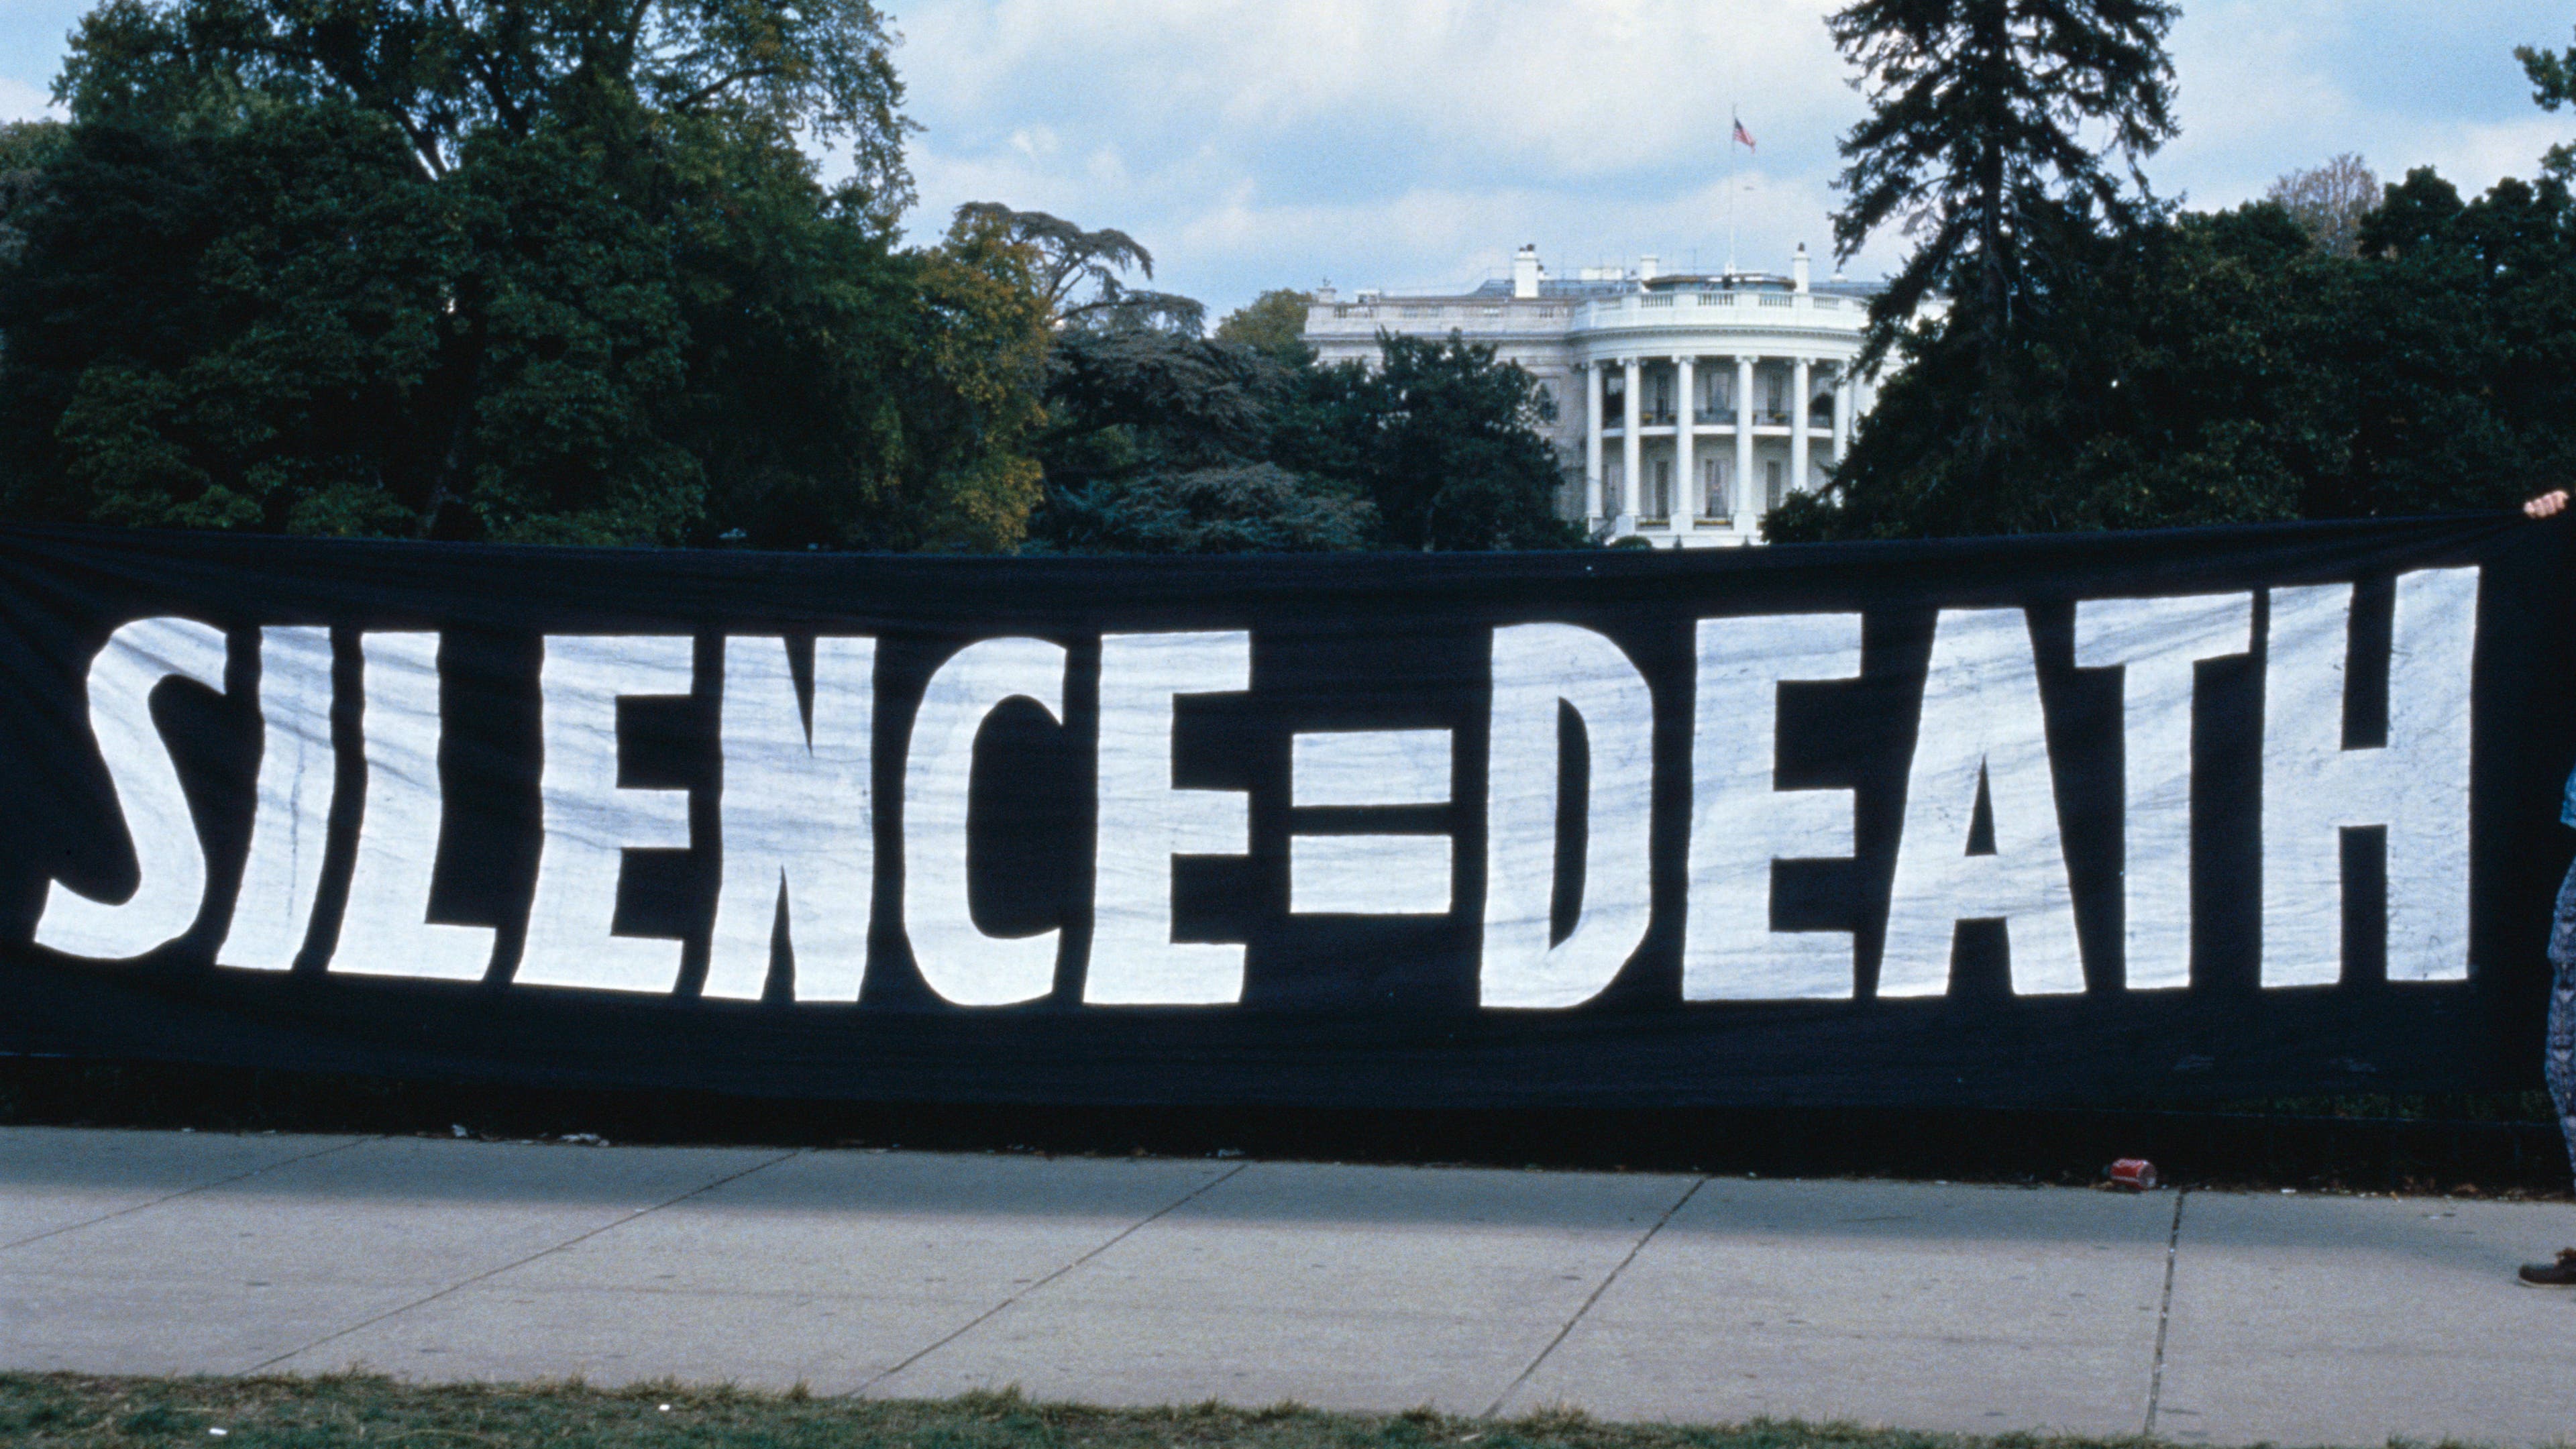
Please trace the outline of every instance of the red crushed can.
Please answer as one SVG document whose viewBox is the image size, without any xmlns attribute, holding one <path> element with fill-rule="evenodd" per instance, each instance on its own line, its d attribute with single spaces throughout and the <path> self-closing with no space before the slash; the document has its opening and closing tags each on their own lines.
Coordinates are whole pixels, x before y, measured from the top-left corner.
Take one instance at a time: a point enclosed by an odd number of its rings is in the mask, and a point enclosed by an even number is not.
<svg viewBox="0 0 2576 1449">
<path fill-rule="evenodd" d="M 2142 1158 L 2125 1158 L 2113 1162 L 2108 1169 L 2109 1179 L 2116 1185 L 2137 1191 L 2154 1190 L 2160 1182 L 2154 1164 Z"/>
</svg>

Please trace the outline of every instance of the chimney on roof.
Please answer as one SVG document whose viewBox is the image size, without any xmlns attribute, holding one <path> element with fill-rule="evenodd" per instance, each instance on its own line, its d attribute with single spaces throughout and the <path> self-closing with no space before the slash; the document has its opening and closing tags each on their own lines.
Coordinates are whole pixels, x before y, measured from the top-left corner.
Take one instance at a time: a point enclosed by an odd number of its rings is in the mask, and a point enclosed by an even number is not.
<svg viewBox="0 0 2576 1449">
<path fill-rule="evenodd" d="M 1542 273 L 1537 250 L 1533 243 L 1521 247 L 1515 255 L 1513 266 L 1513 296 L 1518 299 L 1534 299 L 1540 295 L 1540 282 Z"/>
<path fill-rule="evenodd" d="M 1638 273 L 1640 281 L 1650 281 L 1655 279 L 1659 272 L 1659 256 L 1655 254 L 1646 254 L 1640 258 Z"/>
<path fill-rule="evenodd" d="M 1793 278 L 1794 290 L 1799 293 L 1807 293 L 1810 289 L 1810 261 L 1805 245 L 1800 243 L 1793 256 Z"/>
</svg>

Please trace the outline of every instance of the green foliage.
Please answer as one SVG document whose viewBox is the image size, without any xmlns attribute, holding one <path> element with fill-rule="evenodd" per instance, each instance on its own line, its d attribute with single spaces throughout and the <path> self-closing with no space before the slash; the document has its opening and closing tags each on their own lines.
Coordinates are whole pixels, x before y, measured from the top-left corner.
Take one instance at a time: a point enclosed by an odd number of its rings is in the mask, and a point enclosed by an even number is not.
<svg viewBox="0 0 2576 1449">
<path fill-rule="evenodd" d="M 2556 53 L 2543 48 L 2524 46 L 2515 48 L 2512 55 L 2522 66 L 2533 87 L 2533 101 L 2545 110 L 2555 112 L 2563 105 L 2576 100 L 2576 47 Z M 2561 142 L 2545 154 L 2544 171 L 2565 180 L 2576 168 L 2576 148 Z"/>
<path fill-rule="evenodd" d="M 1060 334 L 1050 365 L 1048 397 L 1052 421 L 1038 449 L 1047 473 L 1048 502 L 1031 524 L 1035 546 L 1070 551 L 1223 552 L 1367 548 L 1477 549 L 1573 546 L 1582 535 L 1553 514 L 1560 474 L 1553 450 L 1538 431 L 1544 403 L 1534 379 L 1515 365 L 1497 363 L 1490 347 L 1381 335 L 1382 368 L 1317 368 L 1303 350 L 1284 361 L 1251 346 L 1140 327 L 1073 329 Z"/>
<path fill-rule="evenodd" d="M 695 505 L 695 465 L 649 427 L 651 409 L 681 386 L 683 332 L 656 232 L 599 182 L 597 160 L 554 134 L 476 137 L 446 184 L 432 185 L 408 167 L 399 136 L 371 114 L 332 103 L 264 110 L 227 135 L 185 135 L 80 126 L 41 204 L 21 211 L 27 249 L 0 288 L 11 385 L 0 412 L 15 464 L 7 499 L 18 514 L 143 525 L 356 533 L 424 531 L 452 504 L 496 538 L 668 538 Z"/>
<path fill-rule="evenodd" d="M 482 132 L 524 138 L 551 124 L 612 135 L 633 112 L 671 119 L 723 114 L 781 138 L 793 132 L 850 146 L 872 221 L 889 230 L 912 197 L 901 149 L 908 130 L 884 21 L 866 0 L 296 0 L 107 0 L 83 19 L 55 91 L 80 121 L 154 129 L 209 123 L 267 104 L 344 103 L 392 122 L 426 176 L 443 175 Z"/>
<path fill-rule="evenodd" d="M 1314 486 L 1313 482 L 1266 462 L 1170 471 L 1150 470 L 1060 491 L 1051 497 L 1037 533 L 1049 548 L 1088 553 L 1264 553 L 1344 551 L 1370 548 L 1376 533 L 1376 513 L 1369 503 Z"/>
<path fill-rule="evenodd" d="M 2098 194 L 2022 206 L 2008 328 L 1998 331 L 1971 275 L 1957 271 L 1953 309 L 1894 333 L 1905 367 L 1890 378 L 1826 494 L 1792 499 L 1765 523 L 1772 539 L 1897 537 L 2398 514 L 2504 505 L 2576 478 L 2576 217 L 2568 147 L 2550 152 L 2538 182 L 2507 179 L 2471 201 L 2427 168 L 2373 194 L 2358 156 L 2283 177 L 2273 201 L 2213 216 L 2096 209 Z M 2558 54 L 2517 50 L 2544 108 L 2576 100 L 2576 50 Z"/>
<path fill-rule="evenodd" d="M 937 248 L 897 250 L 892 228 L 909 196 L 889 39 L 867 0 L 513 0 L 109 0 L 85 20 L 60 84 L 75 123 L 0 132 L 0 507 L 19 517 L 171 526 L 598 543 L 744 541 L 771 546 L 1008 548 L 1040 494 L 1033 457 L 1048 331 L 1036 249 L 992 226 L 963 220 Z M 848 142 L 859 164 L 853 181 L 826 189 L 798 138 Z"/>
<path fill-rule="evenodd" d="M 1286 289 L 1274 289 L 1261 293 L 1253 302 L 1231 313 L 1217 325 L 1214 336 L 1219 340 L 1249 347 L 1287 366 L 1297 367 L 1313 361 L 1314 353 L 1302 340 L 1311 298 L 1308 293 Z"/>
<path fill-rule="evenodd" d="M 1945 363 L 1973 370 L 1963 466 L 1980 494 L 1997 490 L 2017 419 L 2015 357 L 2049 298 L 2035 271 L 2046 263 L 2034 249 L 2071 226 L 2116 232 L 2153 213 L 2135 164 L 2173 134 L 2171 68 L 2161 44 L 2177 10 L 2164 0 L 1854 0 L 1828 20 L 1838 48 L 1860 68 L 1872 110 L 1839 144 L 1849 166 L 1836 183 L 1849 199 L 1834 221 L 1838 256 L 1848 259 L 1885 223 L 1901 219 L 1916 239 L 1914 251 L 1872 308 L 1868 363 L 1885 355 L 1926 302 L 1940 292 L 1949 299 L 1945 334 L 1958 342 Z M 2095 135 L 2127 162 L 2130 186 L 2112 173 L 2089 140 Z"/>
<path fill-rule="evenodd" d="M 1050 361 L 1048 401 L 1053 421 L 1039 449 L 1047 473 L 1048 501 L 1031 526 L 1037 547 L 1074 552 L 1255 552 L 1353 549 L 1371 546 L 1376 522 L 1372 507 L 1347 493 L 1270 464 L 1267 455 L 1275 416 L 1296 385 L 1294 373 L 1253 349 L 1144 326 L 1075 328 L 1060 335 Z"/>
<path fill-rule="evenodd" d="M 1151 281 L 1154 263 L 1150 252 L 1126 233 L 1115 229 L 1086 230 L 1071 222 L 1044 212 L 1014 210 L 998 203 L 978 202 L 959 207 L 958 222 L 988 229 L 1032 250 L 1038 289 L 1052 325 L 1117 329 L 1156 328 L 1196 338 L 1204 328 L 1204 305 L 1176 294 L 1128 288 L 1123 275 L 1132 268 Z"/>
<path fill-rule="evenodd" d="M 1580 528 L 1559 518 L 1555 506 L 1563 475 L 1554 452 L 1538 429 L 1552 418 L 1551 406 L 1533 377 L 1515 364 L 1497 362 L 1493 347 L 1467 343 L 1454 331 L 1445 341 L 1380 333 L 1381 366 L 1312 369 L 1273 437 L 1274 455 L 1283 465 L 1340 483 L 1376 505 L 1385 545 L 1406 550 L 1469 550 L 1573 547 L 1584 541 Z"/>
<path fill-rule="evenodd" d="M 1150 329 L 1076 330 L 1060 336 L 1050 359 L 1048 402 L 1060 417 L 1042 454 L 1051 479 L 1082 482 L 1138 464 L 1187 468 L 1263 456 L 1272 413 L 1294 385 L 1293 375 L 1257 352 L 1238 346 Z"/>
<path fill-rule="evenodd" d="M 1767 523 L 1771 538 L 1888 537 L 2142 527 L 2313 517 L 2377 516 L 2509 504 L 2576 473 L 2576 206 L 2559 180 L 2506 181 L 2468 203 L 2429 170 L 2414 171 L 2360 227 L 2357 258 L 2320 252 L 2307 231 L 2274 203 L 2174 219 L 2109 239 L 2072 226 L 2034 252 L 2049 303 L 2012 356 L 2013 430 L 1998 473 L 1985 476 L 1963 463 L 1976 402 L 1957 329 L 1935 321 L 1904 337 L 1906 367 L 1889 380 L 1827 495 L 1793 500 Z"/>
<path fill-rule="evenodd" d="M 1553 421 L 1553 406 L 1528 371 L 1494 361 L 1494 349 L 1452 333 L 1444 340 L 1377 334 L 1381 362 L 1374 370 L 1342 365 L 1311 372 L 1299 404 L 1280 430 L 1280 462 L 1343 481 L 1377 506 L 1387 545 L 1399 549 L 1570 549 L 1585 540 L 1581 528 L 1556 516 L 1556 493 L 1565 479 L 1539 426 Z"/>
</svg>

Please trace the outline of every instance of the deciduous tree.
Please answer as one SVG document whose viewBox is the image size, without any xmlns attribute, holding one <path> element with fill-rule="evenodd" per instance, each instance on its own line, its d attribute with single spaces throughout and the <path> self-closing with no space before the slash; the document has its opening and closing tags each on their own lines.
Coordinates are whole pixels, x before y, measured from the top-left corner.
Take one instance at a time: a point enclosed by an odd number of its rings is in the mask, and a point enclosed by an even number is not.
<svg viewBox="0 0 2576 1449">
<path fill-rule="evenodd" d="M 2317 167 L 2286 172 L 2267 189 L 2266 198 L 2280 205 L 2308 234 L 2318 250 L 2332 256 L 2350 257 L 2358 254 L 2363 219 L 2380 205 L 2382 186 L 2376 174 L 2357 153 L 2341 153 Z"/>
<path fill-rule="evenodd" d="M 85 20 L 59 87 L 75 118 L 17 181 L 0 180 L 0 223 L 24 239 L 0 264 L 0 497 L 16 515 L 188 526 L 598 542 L 728 541 L 838 547 L 1011 547 L 1040 493 L 1032 456 L 1048 327 L 1037 249 L 989 224 L 960 224 L 935 248 L 900 249 L 893 226 L 909 196 L 890 36 L 866 0 L 111 0 Z M 820 137 L 853 153 L 850 179 L 827 187 L 799 142 Z"/>
<path fill-rule="evenodd" d="M 1226 316 L 1213 333 L 1218 340 L 1248 346 L 1292 368 L 1311 362 L 1316 354 L 1302 341 L 1312 294 L 1288 289 L 1275 289 L 1262 292 L 1254 301 Z"/>
</svg>

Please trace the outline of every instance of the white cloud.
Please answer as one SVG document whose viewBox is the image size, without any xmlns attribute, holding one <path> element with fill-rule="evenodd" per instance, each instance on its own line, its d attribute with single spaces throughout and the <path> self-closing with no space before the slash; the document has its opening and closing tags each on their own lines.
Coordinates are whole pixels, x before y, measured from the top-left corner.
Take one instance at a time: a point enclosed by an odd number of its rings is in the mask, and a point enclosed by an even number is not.
<svg viewBox="0 0 2576 1449">
<path fill-rule="evenodd" d="M 2494 0 L 2466 9 L 2387 0 L 2210 0 L 2187 11 L 2173 35 L 2183 133 L 2153 164 L 2160 190 L 2187 191 L 2194 207 L 2227 206 L 2259 196 L 2274 177 L 2345 151 L 2363 154 L 2386 179 L 2395 180 L 2411 167 L 2433 165 L 2468 193 L 2482 190 L 2504 175 L 2531 175 L 2547 146 L 2576 133 L 2576 119 L 2539 112 L 2511 51 L 2517 44 L 2565 45 L 2569 27 L 2557 7 L 2516 0 Z"/>
<path fill-rule="evenodd" d="M 1828 254 L 1837 140 L 1865 108 L 1822 23 L 1839 0 L 1104 0 L 883 0 L 908 39 L 896 58 L 925 131 L 912 152 L 922 198 L 915 235 L 935 236 L 959 202 L 991 199 L 1129 231 L 1157 254 L 1157 284 L 1204 298 L 1219 312 L 1279 285 L 1450 286 L 1504 271 L 1513 246 L 1534 241 L 1560 270 L 1659 253 L 1668 265 L 1722 260 L 1728 241 L 1727 124 L 1737 110 L 1761 146 L 1741 162 L 1734 208 L 1740 261 L 1778 267 L 1798 242 Z M 2564 0 L 2191 0 L 2172 34 L 2183 134 L 2147 167 L 2159 191 L 2210 208 L 2253 198 L 2281 172 L 2358 150 L 2390 179 L 2430 164 L 2469 192 L 2532 169 L 2547 145 L 2576 136 L 2576 115 L 2539 113 L 2509 52 L 2515 44 L 2568 45 Z M 60 36 L 91 0 L 0 0 L 31 13 L 0 23 L 0 120 L 51 114 L 43 83 L 60 64 Z M 1875 237 L 1852 271 L 1876 275 L 1901 259 L 1902 236 Z"/>
<path fill-rule="evenodd" d="M 1837 140 L 1865 107 L 1823 25 L 1829 0 L 1144 0 L 894 0 L 908 42 L 897 58 L 927 131 L 913 152 L 924 204 L 916 229 L 934 233 L 959 201 L 992 199 L 1130 231 L 1158 255 L 1158 284 L 1205 298 L 1220 313 L 1270 285 L 1451 286 L 1505 271 L 1513 246 L 1532 241 L 1561 270 L 1659 252 L 1666 266 L 1720 260 L 1726 248 L 1729 112 L 1739 110 L 1762 149 L 1743 161 L 1735 218 L 1743 264 L 1776 268 L 1798 242 L 1828 254 Z M 2553 0 L 2485 0 L 2469 10 L 2428 0 L 2195 0 L 2173 34 L 2183 135 L 2147 168 L 2159 191 L 2217 207 L 2258 196 L 2273 176 L 2344 150 L 2362 150 L 2389 178 L 2430 163 L 2471 191 L 2531 169 L 2546 145 L 2576 133 L 2576 118 L 2537 113 L 2509 53 L 2515 43 L 2565 45 L 2569 26 Z M 1876 275 L 1902 258 L 1902 236 L 1875 237 L 1852 270 Z"/>
<path fill-rule="evenodd" d="M 16 79 L 0 76 L 0 124 L 45 118 L 60 119 L 64 112 L 52 105 L 47 90 Z"/>
<path fill-rule="evenodd" d="M 1344 284 L 1453 285 L 1506 267 L 1513 246 L 1535 240 L 1560 268 L 1658 252 L 1716 262 L 1725 249 L 1729 111 L 1739 109 L 1764 149 L 1743 159 L 1737 218 L 1747 265 L 1781 266 L 1795 241 L 1825 249 L 1834 139 L 1861 111 L 1823 27 L 1823 0 L 1283 0 L 1258 8 L 1220 0 L 921 0 L 899 17 L 908 41 L 898 58 L 927 131 L 914 150 L 927 234 L 962 200 L 993 199 L 1131 231 L 1158 254 L 1158 283 L 1204 297 L 1221 311 L 1272 285 L 1310 285 L 1328 273 Z"/>
</svg>

